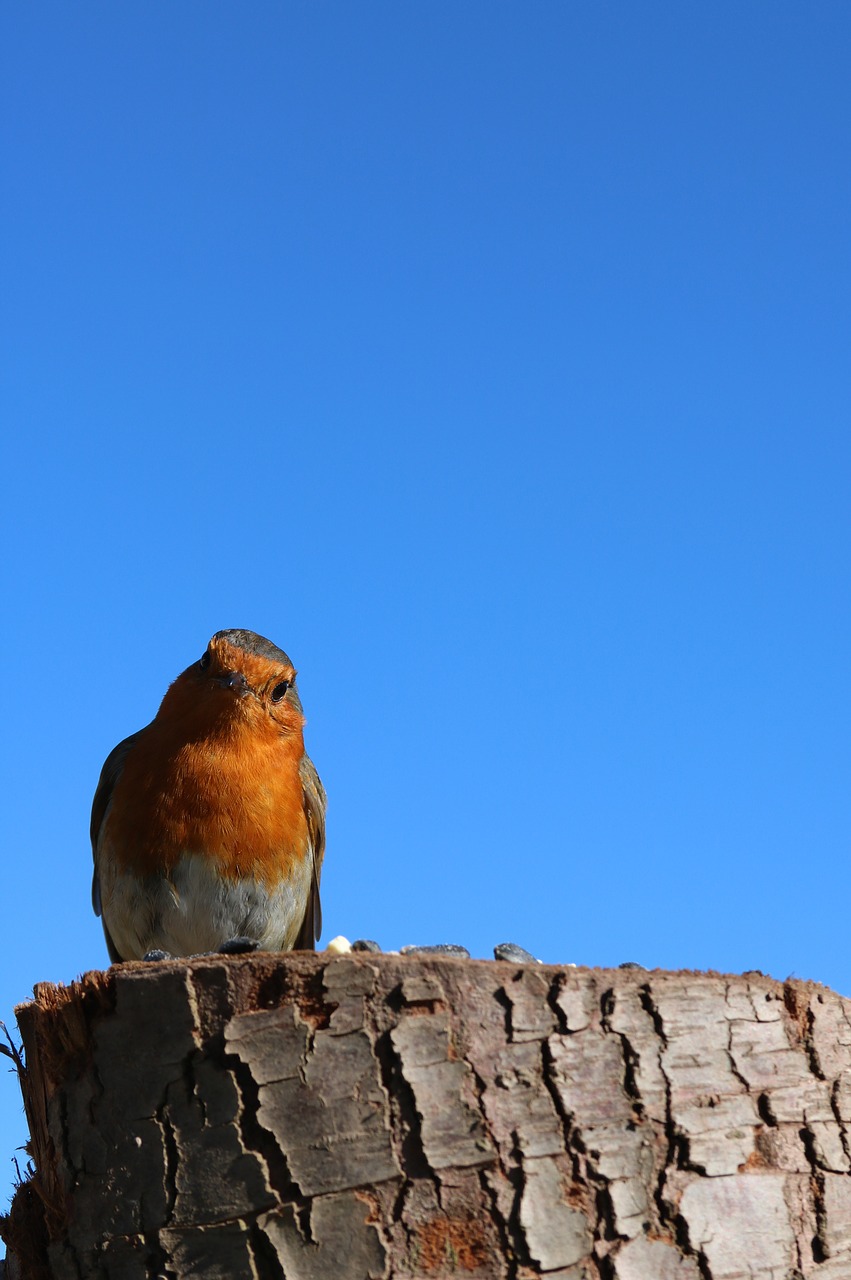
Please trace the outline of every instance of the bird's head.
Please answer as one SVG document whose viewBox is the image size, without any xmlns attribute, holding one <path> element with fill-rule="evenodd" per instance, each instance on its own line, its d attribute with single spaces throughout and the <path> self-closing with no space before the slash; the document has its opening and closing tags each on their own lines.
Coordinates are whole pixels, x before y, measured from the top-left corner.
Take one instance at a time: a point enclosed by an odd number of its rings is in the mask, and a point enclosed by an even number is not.
<svg viewBox="0 0 851 1280">
<path fill-rule="evenodd" d="M 210 725 L 246 724 L 259 731 L 300 735 L 305 721 L 296 686 L 296 672 L 287 654 L 265 638 L 246 630 L 222 630 L 214 634 L 201 657 L 177 677 L 165 695 L 158 715 L 175 716 Z"/>
</svg>

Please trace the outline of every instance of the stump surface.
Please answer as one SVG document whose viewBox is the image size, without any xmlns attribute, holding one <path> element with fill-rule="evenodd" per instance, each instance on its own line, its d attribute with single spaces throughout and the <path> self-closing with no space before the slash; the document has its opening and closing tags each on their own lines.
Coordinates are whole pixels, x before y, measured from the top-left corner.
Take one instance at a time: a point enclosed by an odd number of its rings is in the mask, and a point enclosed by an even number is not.
<svg viewBox="0 0 851 1280">
<path fill-rule="evenodd" d="M 28 1064 L 23 1083 L 37 1170 L 6 1223 L 10 1277 L 125 1280 L 196 1276 L 219 1280 L 357 1280 L 457 1276 L 512 1280 L 542 1276 L 579 1280 L 849 1280 L 851 1273 L 851 1002 L 813 984 L 708 974 L 569 969 L 425 956 L 296 954 L 120 965 L 65 988 L 42 986 L 18 1014 Z M 43 1205 L 47 1263 L 38 1236 L 38 1207 Z"/>
</svg>

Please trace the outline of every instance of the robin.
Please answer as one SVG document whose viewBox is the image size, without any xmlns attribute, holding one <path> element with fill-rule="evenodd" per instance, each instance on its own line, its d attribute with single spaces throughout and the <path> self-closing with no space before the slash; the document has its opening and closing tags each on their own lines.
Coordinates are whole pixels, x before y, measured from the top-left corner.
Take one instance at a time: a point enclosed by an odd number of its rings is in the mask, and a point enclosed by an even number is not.
<svg viewBox="0 0 851 1280">
<path fill-rule="evenodd" d="M 325 839 L 325 791 L 303 743 L 304 717 L 289 656 L 263 637 L 246 630 L 217 631 L 202 656 L 170 685 L 153 722 L 117 745 L 104 764 L 93 802 L 91 832 L 94 859 L 93 906 L 101 921 L 112 962 L 211 951 L 313 949 L 321 930 L 319 884 Z"/>
</svg>

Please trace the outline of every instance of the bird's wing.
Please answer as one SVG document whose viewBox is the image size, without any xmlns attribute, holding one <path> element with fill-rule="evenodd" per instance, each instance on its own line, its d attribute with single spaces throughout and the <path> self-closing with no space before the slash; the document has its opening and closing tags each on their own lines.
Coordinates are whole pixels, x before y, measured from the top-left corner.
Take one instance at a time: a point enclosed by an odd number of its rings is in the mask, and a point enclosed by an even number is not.
<svg viewBox="0 0 851 1280">
<path fill-rule="evenodd" d="M 102 913 L 98 861 L 100 831 L 109 806 L 114 788 L 123 768 L 127 755 L 145 729 L 131 735 L 118 744 L 108 756 L 103 766 L 92 805 L 90 831 L 94 864 L 92 887 L 92 904 L 95 914 L 101 918 Z M 104 922 L 102 921 L 104 933 L 110 957 L 113 962 L 118 962 L 122 959 L 117 952 Z"/>
<path fill-rule="evenodd" d="M 325 845 L 325 826 L 326 794 L 315 767 L 309 757 L 305 753 L 300 764 L 304 809 L 307 820 L 312 870 L 310 891 L 303 921 L 293 948 L 300 950 L 313 950 L 321 932 L 322 919 L 319 888 L 322 863 Z"/>
</svg>

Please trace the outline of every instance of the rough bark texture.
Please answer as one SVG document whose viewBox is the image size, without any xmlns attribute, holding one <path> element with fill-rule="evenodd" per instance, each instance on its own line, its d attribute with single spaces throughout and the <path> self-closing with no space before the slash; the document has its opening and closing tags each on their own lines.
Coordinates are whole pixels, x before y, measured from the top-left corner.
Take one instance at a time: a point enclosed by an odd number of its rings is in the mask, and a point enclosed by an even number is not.
<svg viewBox="0 0 851 1280">
<path fill-rule="evenodd" d="M 376 1280 L 380 1277 L 562 1277 L 566 1280 L 846 1280 L 851 1276 L 851 1003 L 813 984 L 707 974 L 563 969 L 418 956 L 291 954 L 119 966 L 67 988 L 42 987 L 18 1015 L 28 1061 L 23 1083 L 36 1165 L 33 1181 L 20 1189 L 6 1226 L 10 1278 L 72 1280 L 198 1276 L 218 1280 Z"/>
</svg>

